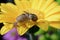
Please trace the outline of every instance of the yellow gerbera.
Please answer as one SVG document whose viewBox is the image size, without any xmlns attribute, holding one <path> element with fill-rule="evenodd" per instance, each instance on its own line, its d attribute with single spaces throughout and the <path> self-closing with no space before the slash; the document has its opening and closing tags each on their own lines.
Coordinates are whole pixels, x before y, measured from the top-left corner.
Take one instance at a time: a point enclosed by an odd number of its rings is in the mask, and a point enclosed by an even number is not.
<svg viewBox="0 0 60 40">
<path fill-rule="evenodd" d="M 53 0 L 14 0 L 16 5 L 14 5 L 11 3 L 3 4 L 2 2 L 1 7 L 1 9 L 3 13 L 0 15 L 0 22 L 3 22 L 5 24 L 2 28 L 1 31 L 1 35 L 5 34 L 6 33 L 13 28 L 13 25 L 15 21 L 16 23 L 16 19 L 20 14 L 21 16 L 24 12 L 24 11 L 28 12 L 32 14 L 35 14 L 38 18 L 39 19 L 35 22 L 31 21 L 29 21 L 22 23 L 18 22 L 17 30 L 20 35 L 23 35 L 28 29 L 29 31 L 29 27 L 30 28 L 34 25 L 36 25 L 40 28 L 46 31 L 48 30 L 48 25 L 52 26 L 52 27 L 60 29 L 60 5 L 59 5 Z M 24 24 L 24 25 L 23 26 L 23 24 Z"/>
</svg>

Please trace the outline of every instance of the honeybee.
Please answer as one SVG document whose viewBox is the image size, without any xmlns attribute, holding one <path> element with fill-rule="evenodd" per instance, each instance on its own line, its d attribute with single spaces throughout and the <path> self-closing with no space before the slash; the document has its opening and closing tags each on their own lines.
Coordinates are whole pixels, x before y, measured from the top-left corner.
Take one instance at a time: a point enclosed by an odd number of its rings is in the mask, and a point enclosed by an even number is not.
<svg viewBox="0 0 60 40">
<path fill-rule="evenodd" d="M 38 18 L 37 17 L 35 14 L 32 14 L 24 11 L 24 13 L 23 14 L 18 16 L 16 19 L 17 22 L 14 23 L 14 26 L 18 26 L 17 23 L 20 22 L 21 23 L 22 21 L 22 23 L 26 22 L 31 20 L 35 22 L 35 20 L 36 22 Z M 23 24 L 23 25 L 24 25 L 25 24 Z"/>
<path fill-rule="evenodd" d="M 16 18 L 17 22 L 23 22 L 28 20 L 37 21 L 38 18 L 37 17 L 35 14 L 27 13 L 29 12 L 23 11 L 25 12 L 21 15 L 20 15 Z"/>
<path fill-rule="evenodd" d="M 26 29 L 29 29 L 30 27 L 27 27 L 27 25 L 25 23 L 30 22 L 31 19 L 32 21 L 36 22 L 38 18 L 37 17 L 35 14 L 29 13 L 24 11 L 24 13 L 22 15 L 20 15 L 16 18 L 16 22 L 14 23 L 14 27 L 23 27 L 23 28 L 26 28 L 23 30 L 23 33 L 22 30 L 19 31 L 24 34 L 26 32 Z M 29 25 L 29 23 L 28 24 Z M 20 29 L 21 29 L 21 28 Z"/>
</svg>

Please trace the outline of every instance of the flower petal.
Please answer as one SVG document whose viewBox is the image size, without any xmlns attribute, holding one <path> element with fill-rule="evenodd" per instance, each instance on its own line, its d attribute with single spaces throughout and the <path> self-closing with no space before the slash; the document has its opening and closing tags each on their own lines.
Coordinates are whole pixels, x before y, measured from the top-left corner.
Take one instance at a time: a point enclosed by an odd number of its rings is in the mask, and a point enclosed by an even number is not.
<svg viewBox="0 0 60 40">
<path fill-rule="evenodd" d="M 48 6 L 46 10 L 44 11 L 47 16 L 47 12 L 51 11 L 52 9 L 56 8 L 57 5 L 58 7 L 58 3 L 57 2 L 53 2 L 52 4 Z"/>
<path fill-rule="evenodd" d="M 25 26 L 27 25 L 20 25 L 22 26 L 18 26 L 17 29 L 19 35 L 22 35 L 27 32 L 29 28 L 27 27 Z"/>
<path fill-rule="evenodd" d="M 22 35 L 28 31 L 35 23 L 33 22 L 27 22 L 25 23 L 19 23 L 17 29 L 17 30 L 20 35 Z"/>
<path fill-rule="evenodd" d="M 40 11 L 41 9 L 42 11 L 42 7 L 44 7 L 44 3 L 45 4 L 47 0 L 40 0 L 38 6 Z"/>
<path fill-rule="evenodd" d="M 15 18 L 9 16 L 5 14 L 1 14 L 0 17 L 0 22 L 7 22 L 11 23 L 15 22 Z"/>
<path fill-rule="evenodd" d="M 50 17 L 45 18 L 45 20 L 50 21 L 60 21 L 60 12 L 55 14 L 48 16 Z"/>
<path fill-rule="evenodd" d="M 44 5 L 41 9 L 43 10 L 40 11 L 43 11 L 53 2 L 55 1 L 53 0 L 47 0 Z"/>
<path fill-rule="evenodd" d="M 17 16 L 22 14 L 23 13 L 21 9 L 20 11 L 16 6 L 11 3 L 6 3 L 8 4 L 1 4 L 1 9 L 4 14 L 2 15 L 4 15 L 0 20 L 2 20 L 6 22 L 11 22 L 9 23 L 14 22 L 16 21 L 16 18 Z"/>
<path fill-rule="evenodd" d="M 13 24 L 4 23 L 4 26 L 2 27 L 0 33 L 1 31 L 1 35 L 3 35 L 12 29 L 13 25 Z"/>
<path fill-rule="evenodd" d="M 24 11 L 30 8 L 31 6 L 31 0 L 27 1 L 28 0 L 14 0 L 18 8 L 21 8 L 19 9 Z"/>
<path fill-rule="evenodd" d="M 48 25 L 50 24 L 46 21 L 44 21 L 40 20 L 39 22 L 38 20 L 37 26 L 43 30 L 46 31 L 48 30 Z"/>
<path fill-rule="evenodd" d="M 16 6 L 11 3 L 8 3 L 4 5 L 2 3 L 1 6 L 1 10 L 3 10 L 7 12 L 7 14 L 11 15 L 12 16 L 13 14 L 13 17 L 17 16 L 19 13 L 20 15 L 19 10 Z"/>
<path fill-rule="evenodd" d="M 32 3 L 33 1 L 32 6 L 31 8 L 36 10 L 38 7 L 38 5 L 37 5 L 39 2 L 39 0 L 33 0 Z"/>
<path fill-rule="evenodd" d="M 55 14 L 59 12 L 60 12 L 60 6 L 57 6 L 51 10 L 50 11 L 46 13 L 45 17 L 47 17 L 53 14 Z"/>
<path fill-rule="evenodd" d="M 55 28 L 60 29 L 60 21 L 56 21 L 54 22 L 50 22 L 50 26 Z"/>
</svg>

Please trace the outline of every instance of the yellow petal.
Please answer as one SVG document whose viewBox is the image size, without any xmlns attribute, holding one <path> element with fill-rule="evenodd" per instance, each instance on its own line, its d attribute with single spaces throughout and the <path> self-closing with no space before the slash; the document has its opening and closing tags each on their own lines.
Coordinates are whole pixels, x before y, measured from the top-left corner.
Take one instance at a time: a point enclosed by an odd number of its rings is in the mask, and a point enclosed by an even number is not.
<svg viewBox="0 0 60 40">
<path fill-rule="evenodd" d="M 60 29 L 60 21 L 53 21 L 55 22 L 50 22 L 50 26 L 55 28 Z"/>
<path fill-rule="evenodd" d="M 43 7 L 41 8 L 42 10 L 40 11 L 43 11 L 53 2 L 55 1 L 53 0 L 47 0 Z"/>
<path fill-rule="evenodd" d="M 27 21 L 29 22 L 26 22 L 26 26 L 29 28 L 30 28 L 35 25 L 35 22 L 31 21 Z"/>
<path fill-rule="evenodd" d="M 1 31 L 1 35 L 4 35 L 5 34 L 12 29 L 13 25 L 13 24 L 4 23 L 4 26 L 2 27 L 0 33 Z"/>
<path fill-rule="evenodd" d="M 25 10 L 29 9 L 31 6 L 31 0 L 30 1 L 24 0 L 19 1 L 21 0 L 14 0 L 18 8 L 24 11 Z"/>
<path fill-rule="evenodd" d="M 3 14 L 4 13 L 0 12 L 0 23 L 3 21 L 1 20 L 3 16 Z"/>
<path fill-rule="evenodd" d="M 8 4 L 1 4 L 1 9 L 4 14 L 2 15 L 4 15 L 0 20 L 2 20 L 6 22 L 11 22 L 9 23 L 14 22 L 16 21 L 16 17 L 22 14 L 22 11 L 17 8 L 16 6 L 11 3 L 6 3 Z"/>
<path fill-rule="evenodd" d="M 20 23 L 18 25 L 17 30 L 20 35 L 22 35 L 26 33 L 35 23 L 31 21 L 32 22 Z"/>
<path fill-rule="evenodd" d="M 1 12 L 3 11 L 1 9 L 0 16 L 0 23 L 4 21 L 1 19 L 5 19 L 3 17 L 7 16 L 4 14 L 6 13 Z"/>
<path fill-rule="evenodd" d="M 5 14 L 1 14 L 0 17 L 0 21 L 3 22 L 7 22 L 11 23 L 15 22 L 15 18 L 11 17 L 10 16 Z"/>
<path fill-rule="evenodd" d="M 60 21 L 60 11 L 59 13 L 53 14 L 45 18 L 45 20 L 50 21 Z"/>
<path fill-rule="evenodd" d="M 27 1 L 25 2 L 20 2 L 21 5 L 22 3 L 24 10 L 27 10 L 31 8 L 31 3 Z"/>
<path fill-rule="evenodd" d="M 38 6 L 37 4 L 39 3 L 39 0 L 33 0 L 32 3 L 33 1 L 32 6 L 31 8 L 37 10 Z"/>
<path fill-rule="evenodd" d="M 46 21 L 40 20 L 39 22 L 38 20 L 37 26 L 43 30 L 46 31 L 48 30 L 48 25 L 50 24 Z"/>
<path fill-rule="evenodd" d="M 23 25 L 19 25 L 17 28 L 18 34 L 21 35 L 25 34 L 28 30 L 29 29 L 25 24 Z"/>
<path fill-rule="evenodd" d="M 0 22 L 12 22 L 13 19 L 10 18 L 12 17 L 8 17 L 10 16 L 5 14 L 5 13 L 1 12 L 0 17 Z"/>
<path fill-rule="evenodd" d="M 18 0 L 14 0 L 16 5 L 22 9 L 23 9 L 23 5 L 19 3 L 21 2 Z"/>
<path fill-rule="evenodd" d="M 46 10 L 44 11 L 46 14 L 47 16 L 47 12 L 51 11 L 53 9 L 57 6 L 58 6 L 58 3 L 57 2 L 53 2 L 52 4 L 48 6 Z"/>
<path fill-rule="evenodd" d="M 5 4 L 6 5 L 1 4 L 1 10 L 3 10 L 7 12 L 7 14 L 8 14 L 14 17 L 17 16 L 19 15 L 17 14 L 20 14 L 19 10 L 16 6 L 11 3 L 9 3 Z"/>
<path fill-rule="evenodd" d="M 38 6 L 39 10 L 42 10 L 42 6 L 43 7 L 47 0 L 40 0 Z"/>
<path fill-rule="evenodd" d="M 57 6 L 51 10 L 50 11 L 46 13 L 45 17 L 47 17 L 53 14 L 55 14 L 59 12 L 60 12 L 60 6 Z"/>
</svg>

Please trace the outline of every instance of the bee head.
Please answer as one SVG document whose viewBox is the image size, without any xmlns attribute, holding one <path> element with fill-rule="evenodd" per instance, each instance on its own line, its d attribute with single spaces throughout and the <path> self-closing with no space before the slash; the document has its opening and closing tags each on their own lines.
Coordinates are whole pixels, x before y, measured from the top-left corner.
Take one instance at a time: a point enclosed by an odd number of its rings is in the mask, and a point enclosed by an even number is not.
<svg viewBox="0 0 60 40">
<path fill-rule="evenodd" d="M 34 14 L 30 14 L 30 17 L 32 21 L 37 21 L 38 19 L 36 15 Z"/>
</svg>

